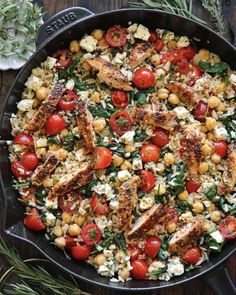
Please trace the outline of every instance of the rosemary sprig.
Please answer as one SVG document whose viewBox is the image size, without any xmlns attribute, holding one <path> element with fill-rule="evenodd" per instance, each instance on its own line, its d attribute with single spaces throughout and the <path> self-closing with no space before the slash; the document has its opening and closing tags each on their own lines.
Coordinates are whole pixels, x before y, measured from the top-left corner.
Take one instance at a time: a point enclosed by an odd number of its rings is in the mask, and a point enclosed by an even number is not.
<svg viewBox="0 0 236 295">
<path fill-rule="evenodd" d="M 36 295 L 41 294 L 62 295 L 88 295 L 88 293 L 81 291 L 75 280 L 71 276 L 72 281 L 66 279 L 60 276 L 52 276 L 50 273 L 40 266 L 34 267 L 30 265 L 26 265 L 19 255 L 15 249 L 8 246 L 0 235 L 0 254 L 4 256 L 9 262 L 13 267 L 12 271 L 18 275 L 23 280 L 22 284 L 13 285 L 12 292 L 7 294 L 15 294 L 13 295 L 26 294 L 24 295 L 32 294 L 33 295 L 34 293 L 19 293 L 19 290 L 27 292 L 27 289 L 37 286 L 40 288 L 40 294 L 38 289 L 34 291 Z"/>
</svg>

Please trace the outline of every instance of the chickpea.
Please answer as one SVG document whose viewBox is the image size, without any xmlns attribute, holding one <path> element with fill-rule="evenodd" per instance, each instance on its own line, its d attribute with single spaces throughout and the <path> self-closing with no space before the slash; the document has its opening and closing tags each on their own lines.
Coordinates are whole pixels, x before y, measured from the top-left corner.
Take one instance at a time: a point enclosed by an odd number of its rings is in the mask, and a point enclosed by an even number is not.
<svg viewBox="0 0 236 295">
<path fill-rule="evenodd" d="M 159 99 L 167 99 L 169 95 L 169 90 L 165 88 L 162 88 L 158 90 L 157 93 Z"/>
<path fill-rule="evenodd" d="M 206 144 L 204 144 L 201 149 L 204 156 L 205 155 L 206 156 L 212 154 L 213 150 L 213 149 L 210 145 Z"/>
<path fill-rule="evenodd" d="M 217 164 L 221 162 L 221 158 L 218 154 L 214 153 L 211 157 L 211 161 L 215 163 L 216 164 Z"/>
<path fill-rule="evenodd" d="M 47 178 L 43 181 L 43 185 L 46 189 L 46 187 L 52 187 L 54 183 L 53 184 L 53 179 L 51 178 Z"/>
<path fill-rule="evenodd" d="M 215 93 L 218 93 L 216 94 L 224 92 L 226 90 L 226 86 L 225 83 L 221 82 L 223 83 L 221 83 L 215 87 Z"/>
<path fill-rule="evenodd" d="M 116 261 L 121 262 L 123 260 L 124 256 L 125 256 L 123 251 L 119 250 L 118 250 L 115 256 Z"/>
<path fill-rule="evenodd" d="M 97 40 L 99 41 L 103 39 L 103 33 L 101 29 L 95 29 L 92 33 L 91 35 Z"/>
<path fill-rule="evenodd" d="M 219 222 L 221 219 L 221 212 L 216 210 L 212 212 L 210 216 L 211 220 L 215 222 Z"/>
<path fill-rule="evenodd" d="M 49 93 L 49 92 L 48 88 L 44 87 L 41 87 L 36 90 L 36 95 L 39 100 L 41 100 L 41 101 L 46 99 Z"/>
<path fill-rule="evenodd" d="M 168 98 L 169 103 L 173 104 L 171 105 L 175 105 L 179 104 L 180 100 L 179 100 L 178 96 L 172 93 L 171 93 Z"/>
<path fill-rule="evenodd" d="M 179 199 L 185 201 L 188 199 L 189 194 L 187 190 L 186 190 L 182 192 L 178 195 L 178 197 Z"/>
<path fill-rule="evenodd" d="M 52 231 L 54 235 L 58 237 L 62 236 L 63 232 L 61 226 L 60 225 L 56 225 L 53 229 L 53 231 Z"/>
<path fill-rule="evenodd" d="M 68 155 L 68 151 L 62 148 L 61 147 L 58 151 L 60 159 L 65 159 Z"/>
<path fill-rule="evenodd" d="M 215 211 L 216 208 L 214 203 L 212 203 L 207 207 L 207 211 L 210 212 Z"/>
<path fill-rule="evenodd" d="M 169 234 L 170 232 L 170 234 L 176 231 L 176 223 L 172 222 L 170 223 L 168 223 L 166 227 L 166 228 Z"/>
<path fill-rule="evenodd" d="M 120 166 L 124 161 L 125 160 L 121 157 L 115 154 L 113 154 L 113 164 L 116 166 Z"/>
<path fill-rule="evenodd" d="M 165 169 L 165 165 L 162 163 L 157 163 L 157 165 L 156 165 L 158 173 L 162 174 L 163 173 Z"/>
<path fill-rule="evenodd" d="M 132 164 L 127 160 L 126 160 L 121 164 L 120 168 L 121 166 L 121 170 L 128 170 L 132 168 Z"/>
<path fill-rule="evenodd" d="M 50 152 L 51 151 L 55 151 L 59 150 L 59 146 L 55 144 L 51 145 L 49 147 Z"/>
<path fill-rule="evenodd" d="M 106 126 L 106 122 L 105 118 L 100 118 L 98 119 L 93 122 L 93 126 L 96 133 L 100 133 Z"/>
<path fill-rule="evenodd" d="M 106 38 L 102 38 L 102 39 L 98 41 L 97 45 L 101 47 L 105 47 L 109 45 L 107 43 L 105 39 Z"/>
<path fill-rule="evenodd" d="M 165 75 L 166 73 L 164 69 L 160 68 L 156 70 L 156 75 L 159 79 L 159 77 Z"/>
<path fill-rule="evenodd" d="M 152 55 L 150 60 L 152 64 L 156 67 L 161 63 L 160 56 L 157 52 L 156 54 L 154 54 Z"/>
<path fill-rule="evenodd" d="M 226 107 L 225 107 L 224 103 L 220 103 L 220 104 L 216 109 L 217 111 L 224 112 L 226 111 Z"/>
<path fill-rule="evenodd" d="M 119 275 L 123 280 L 127 280 L 130 276 L 130 271 L 127 269 L 122 268 L 124 269 L 119 269 L 118 273 L 118 277 Z"/>
<path fill-rule="evenodd" d="M 36 150 L 36 154 L 37 158 L 42 159 L 45 155 L 46 157 L 46 151 L 47 153 L 46 148 L 37 148 Z"/>
<path fill-rule="evenodd" d="M 70 223 L 72 219 L 72 215 L 67 212 L 63 212 L 61 216 L 62 220 L 64 224 L 69 224 Z"/>
<path fill-rule="evenodd" d="M 206 123 L 205 123 L 208 130 L 210 131 L 214 129 L 217 125 L 217 121 L 213 118 L 211 117 L 207 117 L 206 119 Z"/>
<path fill-rule="evenodd" d="M 102 254 L 97 254 L 99 255 L 95 256 L 93 261 L 94 263 L 95 264 L 99 266 L 103 264 L 104 264 L 105 260 L 106 262 L 106 256 L 105 258 L 104 254 L 100 253 Z"/>
<path fill-rule="evenodd" d="M 164 161 L 166 165 L 171 165 L 175 163 L 175 158 L 173 154 L 174 153 L 166 153 L 164 156 Z"/>
<path fill-rule="evenodd" d="M 79 215 L 75 217 L 74 222 L 80 226 L 85 222 L 86 217 L 82 215 Z"/>
<path fill-rule="evenodd" d="M 76 224 L 71 224 L 68 229 L 68 233 L 72 236 L 75 236 L 80 234 L 81 233 L 81 229 L 79 225 L 75 223 Z"/>
<path fill-rule="evenodd" d="M 95 91 L 91 96 L 91 100 L 96 103 L 99 103 L 101 99 L 101 94 L 99 92 Z"/>
<path fill-rule="evenodd" d="M 69 48 L 72 53 L 78 53 L 80 50 L 80 46 L 78 41 L 76 40 L 74 40 L 70 42 Z"/>
<path fill-rule="evenodd" d="M 198 168 L 200 174 L 203 174 L 207 172 L 209 168 L 209 166 L 207 162 L 201 162 L 199 166 L 199 170 Z"/>
<path fill-rule="evenodd" d="M 215 140 L 215 136 L 213 132 L 208 132 L 207 134 L 207 138 L 210 140 Z"/>
<path fill-rule="evenodd" d="M 167 42 L 167 45 L 169 49 L 175 49 L 177 46 L 177 42 L 175 40 L 171 40 Z"/>
<path fill-rule="evenodd" d="M 204 207 L 202 203 L 198 202 L 197 202 L 193 204 L 193 210 L 196 214 L 199 213 L 200 214 L 204 209 Z"/>
<path fill-rule="evenodd" d="M 63 236 L 59 236 L 61 237 L 57 237 L 55 240 L 55 243 L 58 248 L 64 248 L 66 245 L 66 241 L 64 237 Z"/>
<path fill-rule="evenodd" d="M 34 99 L 32 106 L 34 108 L 36 108 L 38 106 L 39 102 L 39 100 L 38 99 Z"/>
<path fill-rule="evenodd" d="M 205 49 L 200 49 L 197 55 L 199 56 L 199 58 L 206 61 L 209 60 L 210 56 L 210 54 L 209 50 Z"/>
<path fill-rule="evenodd" d="M 68 129 L 64 128 L 66 129 L 64 129 L 59 133 L 63 136 L 67 136 L 69 132 Z"/>
<path fill-rule="evenodd" d="M 208 131 L 207 127 L 205 125 L 201 125 L 200 127 L 200 131 L 204 133 L 207 133 Z"/>
<path fill-rule="evenodd" d="M 82 66 L 84 69 L 85 70 L 90 71 L 91 69 L 91 67 L 88 62 L 84 61 L 82 64 Z"/>
<path fill-rule="evenodd" d="M 126 144 L 124 148 L 126 153 L 131 153 L 135 151 L 136 150 L 135 146 L 131 144 L 127 144 L 127 146 Z"/>
<path fill-rule="evenodd" d="M 218 107 L 220 105 L 221 101 L 218 97 L 215 96 L 211 96 L 208 101 L 208 103 L 209 107 L 213 109 Z"/>
</svg>

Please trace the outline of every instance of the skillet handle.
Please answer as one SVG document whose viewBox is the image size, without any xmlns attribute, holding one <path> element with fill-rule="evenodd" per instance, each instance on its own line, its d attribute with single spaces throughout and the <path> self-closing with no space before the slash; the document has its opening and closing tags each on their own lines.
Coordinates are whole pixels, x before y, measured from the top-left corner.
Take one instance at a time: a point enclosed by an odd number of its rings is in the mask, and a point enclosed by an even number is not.
<svg viewBox="0 0 236 295">
<path fill-rule="evenodd" d="M 44 42 L 49 39 L 50 39 L 60 32 L 60 31 L 70 27 L 71 25 L 77 21 L 92 15 L 94 15 L 94 13 L 87 9 L 82 7 L 71 7 L 59 12 L 46 20 L 39 29 L 38 33 L 36 37 L 36 47 L 38 47 Z"/>
<path fill-rule="evenodd" d="M 207 285 L 214 293 L 216 295 L 236 295 L 236 288 L 230 276 L 226 267 L 225 266 L 221 266 L 216 269 L 216 270 L 212 272 L 208 275 L 203 278 L 204 281 Z"/>
</svg>

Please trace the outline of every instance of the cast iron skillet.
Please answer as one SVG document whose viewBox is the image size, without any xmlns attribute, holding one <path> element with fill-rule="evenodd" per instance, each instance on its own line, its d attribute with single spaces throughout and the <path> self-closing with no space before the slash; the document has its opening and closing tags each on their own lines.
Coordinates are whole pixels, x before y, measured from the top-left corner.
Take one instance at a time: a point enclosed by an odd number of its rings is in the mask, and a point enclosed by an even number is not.
<svg viewBox="0 0 236 295">
<path fill-rule="evenodd" d="M 109 278 L 99 276 L 94 268 L 84 263 L 66 259 L 63 252 L 53 247 L 45 238 L 43 234 L 38 234 L 26 229 L 22 223 L 23 210 L 16 200 L 17 194 L 12 185 L 12 179 L 8 157 L 8 152 L 4 140 L 11 140 L 10 114 L 16 112 L 16 102 L 20 100 L 24 85 L 33 68 L 37 66 L 50 55 L 59 49 L 66 48 L 71 40 L 81 38 L 85 33 L 89 33 L 95 28 L 101 28 L 106 29 L 112 25 L 117 24 L 127 26 L 129 21 L 141 23 L 150 28 L 163 28 L 173 31 L 178 34 L 194 37 L 200 40 L 199 46 L 207 48 L 220 55 L 223 60 L 231 65 L 232 69 L 236 69 L 236 50 L 232 45 L 208 28 L 193 21 L 188 20 L 182 17 L 159 11 L 140 9 L 132 9 L 118 10 L 95 15 L 91 12 L 83 8 L 73 7 L 59 13 L 44 24 L 39 33 L 37 42 L 38 48 L 37 52 L 32 56 L 18 75 L 11 88 L 7 97 L 4 110 L 1 110 L 0 117 L 1 122 L 0 131 L 2 142 L 0 156 L 1 186 L 0 205 L 5 216 L 5 232 L 9 235 L 33 245 L 42 253 L 53 262 L 67 272 L 91 284 L 102 286 L 112 289 L 112 291 L 119 290 L 127 293 L 132 291 L 145 293 L 148 291 L 155 290 L 180 284 L 201 276 L 214 290 L 216 294 L 225 294 L 229 295 L 236 294 L 235 287 L 230 279 L 226 269 L 222 266 L 223 262 L 235 251 L 235 242 L 230 242 L 224 247 L 222 252 L 216 255 L 211 255 L 209 263 L 204 263 L 200 269 L 191 271 L 179 277 L 175 277 L 168 282 L 162 281 L 140 281 L 134 280 L 123 283 L 111 283 Z"/>
</svg>

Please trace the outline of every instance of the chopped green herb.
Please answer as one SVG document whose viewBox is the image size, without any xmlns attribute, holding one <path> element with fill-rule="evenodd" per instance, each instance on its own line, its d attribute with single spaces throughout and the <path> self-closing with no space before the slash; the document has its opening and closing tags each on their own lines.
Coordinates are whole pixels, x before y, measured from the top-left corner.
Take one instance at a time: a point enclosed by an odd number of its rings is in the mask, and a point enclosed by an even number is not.
<svg viewBox="0 0 236 295">
<path fill-rule="evenodd" d="M 47 141 L 50 143 L 59 144 L 61 140 L 60 141 L 60 136 L 59 135 L 55 135 L 53 136 L 49 136 L 47 137 Z"/>
<path fill-rule="evenodd" d="M 39 201 L 43 201 L 43 200 L 48 194 L 48 190 L 46 188 L 38 187 L 34 193 L 36 197 Z"/>
<path fill-rule="evenodd" d="M 112 164 L 106 169 L 105 174 L 106 175 L 108 175 L 112 173 L 116 173 L 117 175 L 118 170 L 116 166 L 113 164 Z"/>
<path fill-rule="evenodd" d="M 201 62 L 200 60 L 199 65 L 202 69 L 208 73 L 213 74 L 220 74 L 228 70 L 228 64 L 223 62 L 217 63 L 213 65 L 212 65 L 209 63 L 202 61 Z"/>
<path fill-rule="evenodd" d="M 147 275 L 150 276 L 158 276 L 166 271 L 167 267 L 165 266 L 166 267 L 159 268 L 159 269 L 148 273 Z"/>
<path fill-rule="evenodd" d="M 136 100 L 137 98 L 136 105 L 139 106 L 140 106 L 147 103 L 147 97 L 145 93 L 141 92 L 140 92 L 136 94 Z"/>
<path fill-rule="evenodd" d="M 222 122 L 224 125 L 227 131 L 227 139 L 230 141 L 235 141 L 236 139 L 236 114 L 231 114 L 233 115 L 225 116 L 220 116 L 218 120 Z"/>
<path fill-rule="evenodd" d="M 208 234 L 205 238 L 204 244 L 207 248 L 211 249 L 214 252 L 220 252 L 222 248 L 223 244 L 223 243 L 220 244 L 214 239 L 209 235 Z"/>
<path fill-rule="evenodd" d="M 140 133 L 135 135 L 134 137 L 134 141 L 137 142 L 142 142 L 147 139 L 148 135 L 143 131 Z"/>
<path fill-rule="evenodd" d="M 191 211 L 192 207 L 187 201 L 177 200 L 176 205 L 176 210 L 180 212 L 181 213 L 183 213 L 187 211 Z"/>
<path fill-rule="evenodd" d="M 167 174 L 167 181 L 169 188 L 172 193 L 178 194 L 184 191 L 185 187 L 184 176 L 186 169 L 186 163 L 179 162 L 178 164 L 177 162 L 177 172 L 173 174 Z"/>
<path fill-rule="evenodd" d="M 73 150 L 76 137 L 75 138 L 73 134 L 69 134 L 65 136 L 65 138 L 64 136 L 62 141 L 63 143 L 63 147 L 69 152 L 71 152 Z"/>
<path fill-rule="evenodd" d="M 73 74 L 73 70 L 74 71 L 76 66 L 79 62 L 81 59 L 83 55 L 84 54 L 81 54 L 77 56 L 72 62 L 67 69 L 63 70 L 59 72 L 58 73 L 59 79 L 65 79 L 69 77 Z"/>
<path fill-rule="evenodd" d="M 81 91 L 84 91 L 90 88 L 93 88 L 93 86 L 88 85 L 79 79 L 78 77 L 74 76 L 72 78 L 75 84 L 75 88 Z"/>
<path fill-rule="evenodd" d="M 97 105 L 95 106 L 89 106 L 88 108 L 93 117 L 99 117 L 110 118 L 112 114 L 114 114 L 117 110 L 118 109 L 108 108 L 107 106 L 105 110 L 102 106 L 103 105 Z"/>
<path fill-rule="evenodd" d="M 214 185 L 210 187 L 207 191 L 204 192 L 205 195 L 211 202 L 213 199 L 217 194 L 217 187 L 214 183 Z"/>
<path fill-rule="evenodd" d="M 23 182 L 17 182 L 13 184 L 13 187 L 16 189 L 22 188 L 26 188 L 30 186 L 31 185 L 31 181 L 27 181 Z"/>
</svg>

